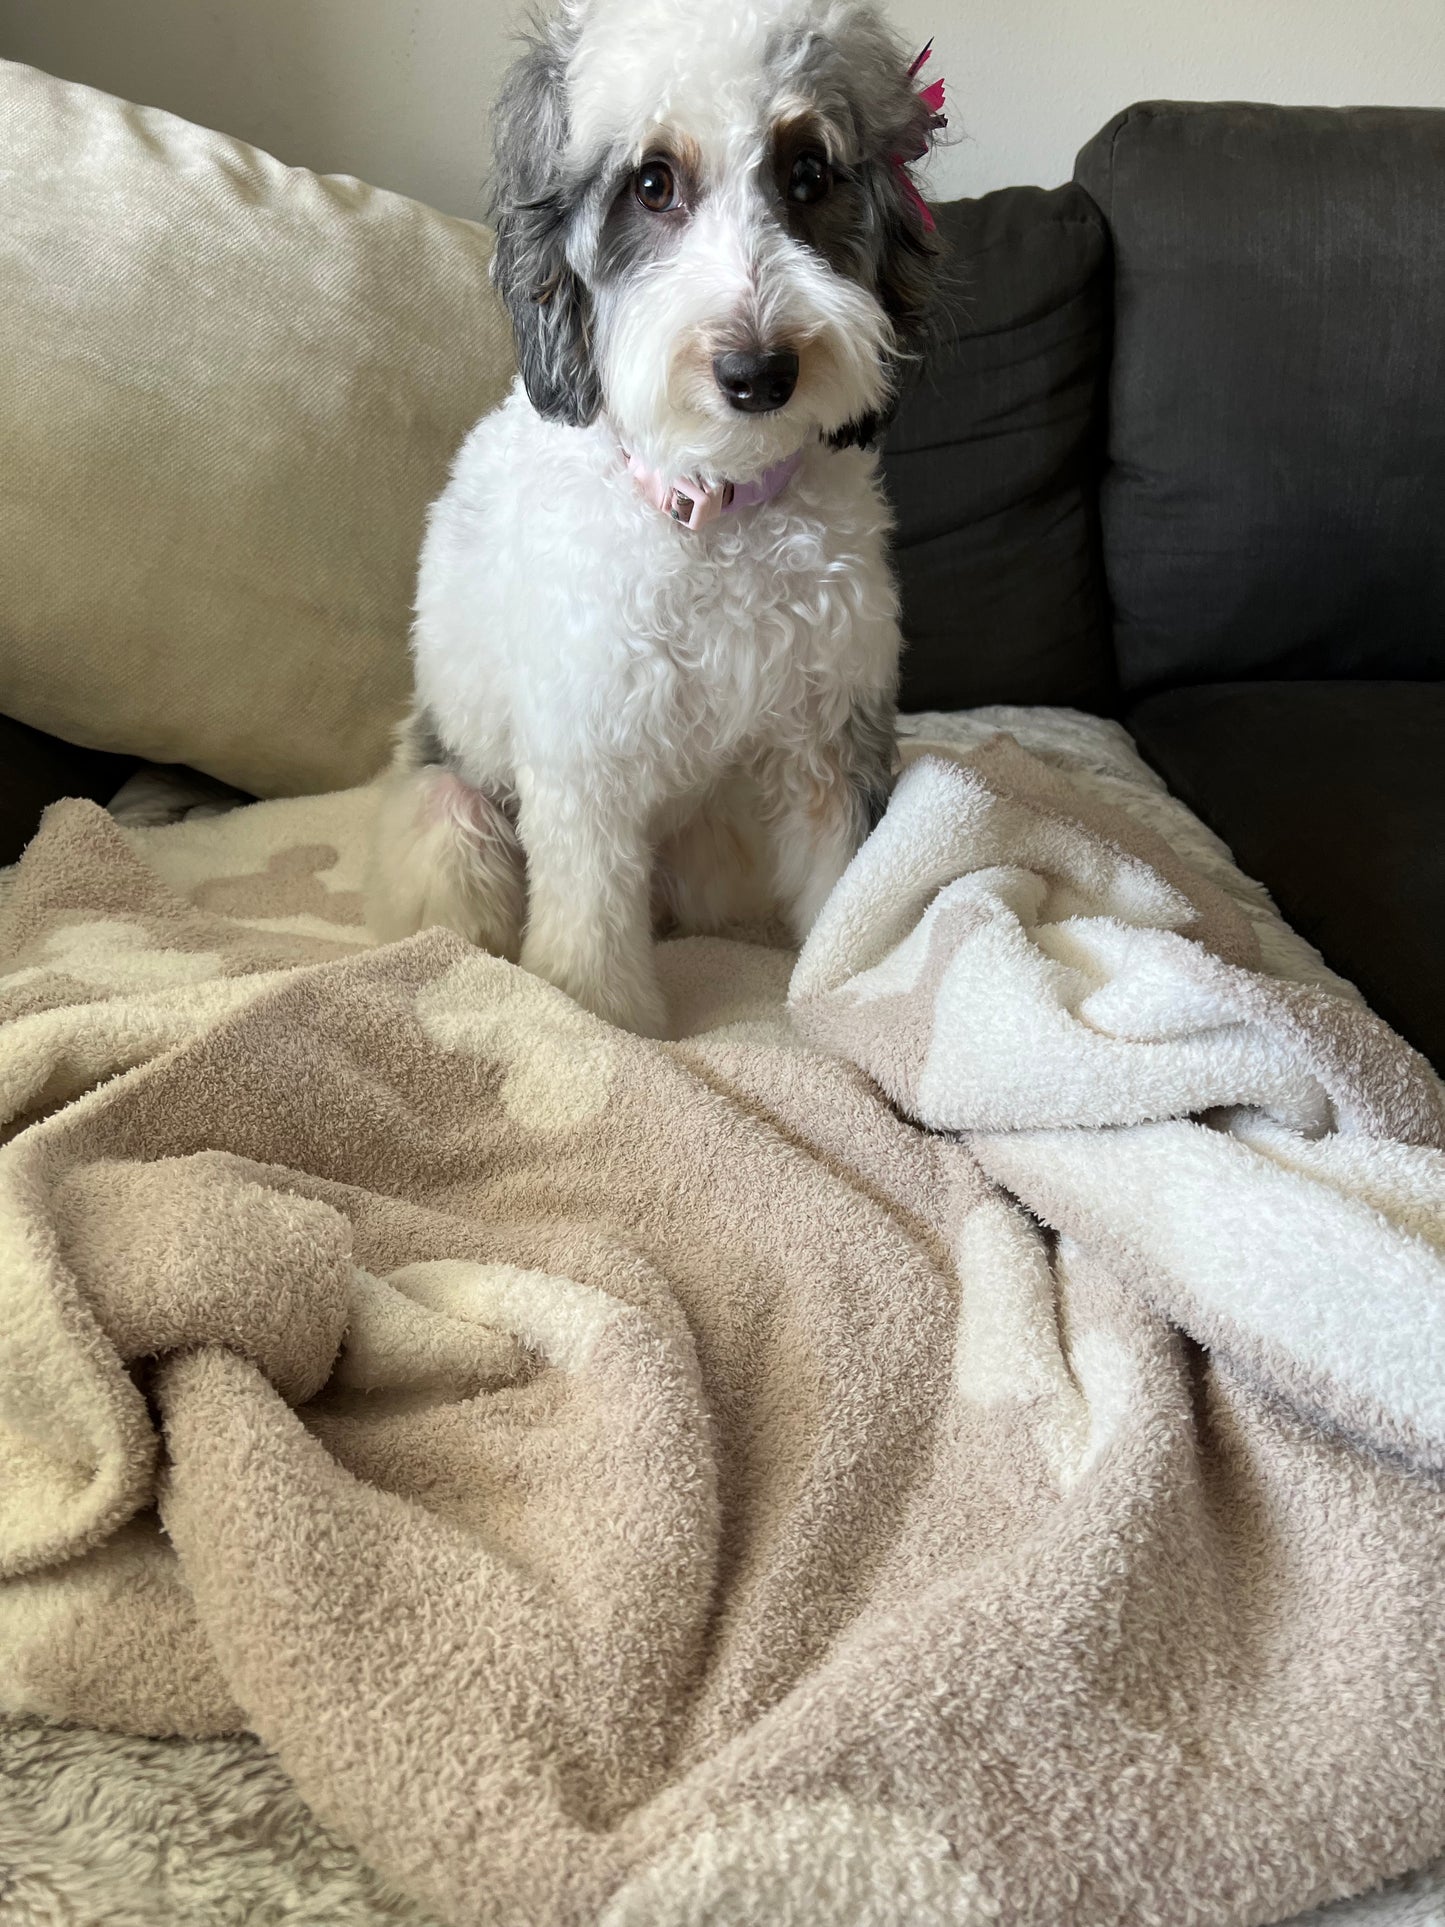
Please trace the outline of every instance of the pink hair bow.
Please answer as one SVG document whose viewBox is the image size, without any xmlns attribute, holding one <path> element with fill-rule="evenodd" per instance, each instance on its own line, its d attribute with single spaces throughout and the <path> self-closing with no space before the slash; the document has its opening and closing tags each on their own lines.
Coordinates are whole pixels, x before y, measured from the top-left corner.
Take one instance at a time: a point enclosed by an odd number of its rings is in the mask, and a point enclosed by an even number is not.
<svg viewBox="0 0 1445 1927">
<path fill-rule="evenodd" d="M 943 111 L 945 103 L 945 80 L 940 76 L 918 90 L 918 97 L 928 114 L 927 132 L 921 144 L 911 153 L 890 155 L 890 160 L 903 193 L 916 210 L 925 229 L 931 232 L 937 227 L 934 216 L 908 171 L 910 164 L 922 158 L 930 151 L 934 133 L 948 124 Z M 909 67 L 909 80 L 916 78 L 932 56 L 932 43 L 931 39 Z"/>
</svg>

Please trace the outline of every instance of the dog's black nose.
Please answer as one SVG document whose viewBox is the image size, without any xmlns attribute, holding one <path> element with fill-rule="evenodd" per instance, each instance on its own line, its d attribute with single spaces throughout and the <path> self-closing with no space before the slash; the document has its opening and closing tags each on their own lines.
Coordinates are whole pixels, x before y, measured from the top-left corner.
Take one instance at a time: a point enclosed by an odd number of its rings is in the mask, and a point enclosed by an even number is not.
<svg viewBox="0 0 1445 1927">
<path fill-rule="evenodd" d="M 713 367 L 717 383 L 733 408 L 743 412 L 766 413 L 780 410 L 791 397 L 798 379 L 799 361 L 797 354 L 790 350 L 759 354 L 740 352 L 719 354 L 714 358 Z"/>
</svg>

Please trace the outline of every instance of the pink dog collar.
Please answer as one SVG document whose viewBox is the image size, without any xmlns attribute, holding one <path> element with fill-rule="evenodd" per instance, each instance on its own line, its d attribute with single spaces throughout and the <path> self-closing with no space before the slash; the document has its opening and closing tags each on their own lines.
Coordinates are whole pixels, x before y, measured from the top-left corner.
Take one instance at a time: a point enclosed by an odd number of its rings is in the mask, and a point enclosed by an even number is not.
<svg viewBox="0 0 1445 1927">
<path fill-rule="evenodd" d="M 642 464 L 633 454 L 626 455 L 627 466 L 645 499 L 685 529 L 694 531 L 725 515 L 772 501 L 786 488 L 802 464 L 804 451 L 800 450 L 766 470 L 753 481 L 741 483 L 726 481 L 711 487 L 687 477 L 671 481 Z"/>
</svg>

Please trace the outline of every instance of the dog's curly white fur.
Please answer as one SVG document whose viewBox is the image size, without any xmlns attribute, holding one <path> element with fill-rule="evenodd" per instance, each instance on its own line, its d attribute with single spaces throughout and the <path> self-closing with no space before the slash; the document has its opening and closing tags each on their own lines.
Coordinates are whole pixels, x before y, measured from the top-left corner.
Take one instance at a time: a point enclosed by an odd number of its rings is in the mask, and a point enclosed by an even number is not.
<svg viewBox="0 0 1445 1927">
<path fill-rule="evenodd" d="M 765 885 L 802 937 L 876 814 L 891 780 L 899 631 L 886 547 L 888 519 L 868 445 L 892 406 L 899 360 L 915 346 L 933 273 L 933 247 L 896 157 L 919 153 L 931 130 L 901 45 L 864 0 L 780 0 L 690 13 L 656 0 L 570 0 L 512 72 L 497 110 L 494 277 L 513 317 L 522 374 L 507 404 L 474 428 L 430 517 L 420 571 L 414 639 L 416 702 L 386 784 L 372 876 L 372 926 L 387 936 L 439 922 L 554 982 L 599 1015 L 651 1034 L 666 1024 L 651 942 L 657 912 L 695 929 L 755 908 Z M 800 453 L 802 465 L 775 497 L 689 532 L 645 500 L 627 461 L 711 487 L 747 482 Z"/>
</svg>

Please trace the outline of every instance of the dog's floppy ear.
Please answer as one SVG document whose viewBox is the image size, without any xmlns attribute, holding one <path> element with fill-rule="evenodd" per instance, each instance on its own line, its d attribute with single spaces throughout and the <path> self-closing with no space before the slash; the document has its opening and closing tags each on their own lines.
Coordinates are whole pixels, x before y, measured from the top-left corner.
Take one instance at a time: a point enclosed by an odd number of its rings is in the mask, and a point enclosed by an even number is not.
<svg viewBox="0 0 1445 1927">
<path fill-rule="evenodd" d="M 864 180 L 870 228 L 875 294 L 892 323 L 900 355 L 916 364 L 924 347 L 942 252 L 933 221 L 899 154 L 923 155 L 928 149 L 937 120 L 918 95 L 910 94 L 906 126 L 887 135 L 887 152 L 866 169 Z M 828 438 L 834 447 L 868 445 L 879 438 L 897 411 L 903 370 L 896 369 L 891 401 L 882 409 L 843 427 Z"/>
<path fill-rule="evenodd" d="M 490 205 L 497 236 L 491 275 L 512 319 L 520 370 L 529 399 L 544 419 L 584 426 L 598 414 L 603 399 L 590 345 L 590 302 L 587 290 L 568 262 L 565 242 L 574 199 L 562 172 L 568 131 L 564 50 L 553 37 L 537 38 L 509 73 L 493 114 L 495 161 Z"/>
</svg>

